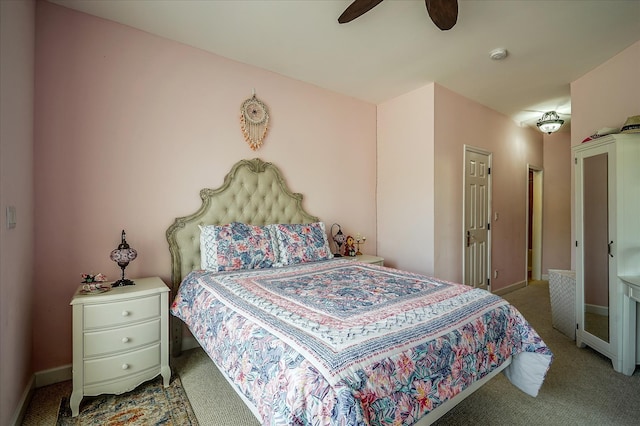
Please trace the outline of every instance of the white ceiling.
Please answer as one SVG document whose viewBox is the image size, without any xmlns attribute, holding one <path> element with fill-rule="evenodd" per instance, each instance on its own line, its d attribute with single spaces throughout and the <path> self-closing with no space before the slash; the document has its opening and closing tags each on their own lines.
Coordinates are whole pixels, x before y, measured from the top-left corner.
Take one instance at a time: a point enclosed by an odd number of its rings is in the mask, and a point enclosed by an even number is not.
<svg viewBox="0 0 640 426">
<path fill-rule="evenodd" d="M 203 0 L 49 0 L 55 3 L 133 27 L 337 92 L 376 104 L 434 82 L 510 117 L 517 122 L 532 126 L 544 111 L 556 110 L 570 118 L 570 83 L 614 56 L 640 39 L 640 0 L 460 0 L 458 22 L 450 31 L 441 31 L 429 20 L 423 0 L 386 0 L 366 14 L 348 24 L 338 24 L 337 18 L 352 0 Z M 510 54 L 502 61 L 490 60 L 489 52 L 498 47 L 506 48 Z"/>
</svg>

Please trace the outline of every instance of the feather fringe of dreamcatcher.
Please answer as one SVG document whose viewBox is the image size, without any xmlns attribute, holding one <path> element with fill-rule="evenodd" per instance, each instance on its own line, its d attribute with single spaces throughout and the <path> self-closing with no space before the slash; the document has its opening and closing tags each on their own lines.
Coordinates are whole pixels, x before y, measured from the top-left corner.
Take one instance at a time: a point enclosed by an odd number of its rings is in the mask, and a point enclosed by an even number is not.
<svg viewBox="0 0 640 426">
<path fill-rule="evenodd" d="M 260 148 L 266 136 L 268 129 L 269 116 L 268 114 L 266 105 L 254 96 L 243 102 L 240 115 L 241 129 L 245 140 L 254 151 Z M 264 116 L 260 121 L 253 120 L 247 111 L 247 104 L 250 103 L 258 104 L 264 110 Z"/>
</svg>

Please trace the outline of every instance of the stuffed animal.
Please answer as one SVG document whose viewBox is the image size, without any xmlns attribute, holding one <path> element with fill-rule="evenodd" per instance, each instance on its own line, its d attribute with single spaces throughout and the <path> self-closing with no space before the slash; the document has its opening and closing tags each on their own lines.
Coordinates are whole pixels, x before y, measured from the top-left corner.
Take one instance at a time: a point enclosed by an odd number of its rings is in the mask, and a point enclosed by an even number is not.
<svg viewBox="0 0 640 426">
<path fill-rule="evenodd" d="M 352 257 L 356 255 L 356 251 L 355 242 L 354 238 L 351 236 L 347 236 L 345 243 L 344 256 L 350 256 Z"/>
</svg>

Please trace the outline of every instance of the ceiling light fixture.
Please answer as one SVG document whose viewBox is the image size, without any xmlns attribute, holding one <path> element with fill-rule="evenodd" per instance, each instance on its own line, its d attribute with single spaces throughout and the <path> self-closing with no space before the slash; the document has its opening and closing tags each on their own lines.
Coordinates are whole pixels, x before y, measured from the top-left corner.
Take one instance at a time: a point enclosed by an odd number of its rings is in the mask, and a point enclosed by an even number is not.
<svg viewBox="0 0 640 426">
<path fill-rule="evenodd" d="M 565 120 L 560 119 L 558 115 L 555 111 L 551 111 L 543 114 L 539 121 L 538 119 L 537 126 L 540 131 L 545 133 L 550 134 L 558 131 L 563 124 Z"/>
</svg>

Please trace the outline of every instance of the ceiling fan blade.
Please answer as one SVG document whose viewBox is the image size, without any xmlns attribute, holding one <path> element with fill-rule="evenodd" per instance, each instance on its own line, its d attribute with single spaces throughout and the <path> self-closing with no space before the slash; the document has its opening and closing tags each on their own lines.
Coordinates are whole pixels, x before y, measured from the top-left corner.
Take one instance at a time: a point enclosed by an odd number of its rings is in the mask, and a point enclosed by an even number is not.
<svg viewBox="0 0 640 426">
<path fill-rule="evenodd" d="M 340 16 L 337 21 L 341 24 L 349 22 L 357 18 L 370 10 L 383 1 L 381 0 L 354 0 Z"/>
<path fill-rule="evenodd" d="M 436 26 L 442 30 L 449 30 L 457 23 L 458 7 L 457 0 L 425 0 L 426 7 L 429 15 Z"/>
</svg>

